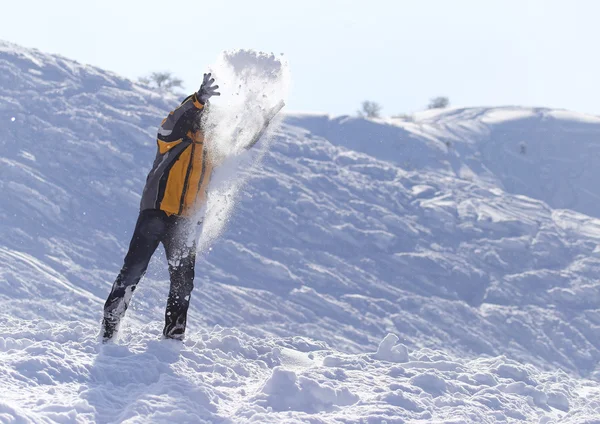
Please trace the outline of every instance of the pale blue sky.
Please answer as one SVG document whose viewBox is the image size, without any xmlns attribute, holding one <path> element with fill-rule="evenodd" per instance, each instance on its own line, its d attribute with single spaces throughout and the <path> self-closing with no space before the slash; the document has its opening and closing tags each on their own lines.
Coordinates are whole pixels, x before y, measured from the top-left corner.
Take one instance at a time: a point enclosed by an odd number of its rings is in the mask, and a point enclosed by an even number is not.
<svg viewBox="0 0 600 424">
<path fill-rule="evenodd" d="M 285 54 L 291 66 L 293 84 L 288 104 L 292 110 L 329 112 L 335 114 L 354 113 L 363 99 L 380 102 L 385 115 L 422 110 L 432 96 L 447 95 L 456 106 L 515 105 L 559 107 L 600 114 L 600 61 L 598 47 L 600 40 L 600 2 L 593 0 L 381 0 L 361 1 L 315 0 L 179 1 L 79 0 L 28 1 L 3 1 L 0 38 L 105 68 L 134 79 L 153 70 L 170 70 L 183 79 L 189 92 L 196 90 L 205 69 L 223 49 L 247 48 Z"/>
</svg>

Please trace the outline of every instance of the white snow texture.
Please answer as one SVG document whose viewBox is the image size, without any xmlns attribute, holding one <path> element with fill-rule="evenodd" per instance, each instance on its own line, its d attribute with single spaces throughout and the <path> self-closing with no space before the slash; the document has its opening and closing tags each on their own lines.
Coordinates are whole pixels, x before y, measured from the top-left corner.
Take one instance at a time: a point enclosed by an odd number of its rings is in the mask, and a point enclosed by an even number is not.
<svg viewBox="0 0 600 424">
<path fill-rule="evenodd" d="M 98 343 L 102 305 L 121 266 L 137 216 L 141 191 L 156 150 L 156 129 L 161 120 L 181 99 L 152 91 L 116 75 L 57 56 L 0 42 L 0 423 L 494 423 L 499 422 L 600 423 L 600 217 L 599 118 L 560 110 L 509 107 L 456 109 L 422 112 L 409 119 L 370 120 L 345 116 L 288 113 L 252 151 L 244 152 L 241 144 L 260 123 L 261 111 L 286 97 L 291 74 L 282 58 L 243 51 L 225 53 L 212 69 L 224 95 L 213 100 L 205 121 L 221 167 L 211 186 L 185 342 L 160 340 L 168 280 L 164 254 L 158 251 L 136 292 L 115 344 Z"/>
</svg>

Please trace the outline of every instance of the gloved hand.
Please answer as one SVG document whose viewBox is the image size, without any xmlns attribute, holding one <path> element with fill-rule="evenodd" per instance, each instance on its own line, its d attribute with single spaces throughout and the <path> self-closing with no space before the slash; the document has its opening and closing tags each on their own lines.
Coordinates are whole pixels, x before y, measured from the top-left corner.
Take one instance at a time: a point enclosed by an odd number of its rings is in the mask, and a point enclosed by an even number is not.
<svg viewBox="0 0 600 424">
<path fill-rule="evenodd" d="M 215 81 L 214 78 L 211 78 L 211 73 L 205 73 L 202 84 L 199 90 L 196 94 L 198 101 L 203 104 L 207 102 L 210 97 L 215 96 L 220 96 L 221 93 L 216 91 L 220 86 L 216 85 L 212 86 Z"/>
</svg>

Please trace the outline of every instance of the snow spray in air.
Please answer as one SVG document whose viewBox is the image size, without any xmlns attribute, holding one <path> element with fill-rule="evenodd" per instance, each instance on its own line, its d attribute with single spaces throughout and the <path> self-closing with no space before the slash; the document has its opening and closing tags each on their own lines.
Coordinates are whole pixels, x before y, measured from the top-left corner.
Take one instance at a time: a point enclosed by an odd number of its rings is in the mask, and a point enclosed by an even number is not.
<svg viewBox="0 0 600 424">
<path fill-rule="evenodd" d="M 273 120 L 261 142 L 250 151 L 244 149 L 264 126 L 264 113 L 286 99 L 290 80 L 289 68 L 286 61 L 274 55 L 247 50 L 237 50 L 222 53 L 215 64 L 209 68 L 220 88 L 221 96 L 214 98 L 202 117 L 208 154 L 215 168 L 209 187 L 206 206 L 198 213 L 200 218 L 204 217 L 203 229 L 198 242 L 198 252 L 204 252 L 216 238 L 221 235 L 234 209 L 241 188 L 259 165 L 262 158 L 269 148 L 270 136 L 279 125 L 281 117 Z"/>
</svg>

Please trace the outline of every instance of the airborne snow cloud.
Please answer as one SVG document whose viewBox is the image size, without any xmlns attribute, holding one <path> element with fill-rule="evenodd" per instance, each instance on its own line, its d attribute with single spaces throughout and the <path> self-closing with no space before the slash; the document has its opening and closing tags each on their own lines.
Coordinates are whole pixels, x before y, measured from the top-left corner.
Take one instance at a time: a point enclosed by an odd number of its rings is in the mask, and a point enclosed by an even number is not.
<svg viewBox="0 0 600 424">
<path fill-rule="evenodd" d="M 271 54 L 247 50 L 236 50 L 222 53 L 210 70 L 220 87 L 221 96 L 210 105 L 203 117 L 210 154 L 213 162 L 219 165 L 212 180 L 206 210 L 199 211 L 199 218 L 204 218 L 203 229 L 198 246 L 199 252 L 204 252 L 223 232 L 238 199 L 239 190 L 258 165 L 269 147 L 270 136 L 278 127 L 280 120 L 276 119 L 270 125 L 262 141 L 250 154 L 243 148 L 251 142 L 255 134 L 259 133 L 264 125 L 265 113 L 282 101 L 286 102 L 290 79 L 290 71 L 286 61 Z"/>
</svg>

